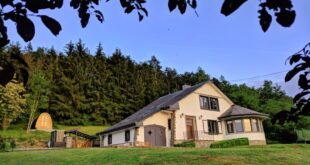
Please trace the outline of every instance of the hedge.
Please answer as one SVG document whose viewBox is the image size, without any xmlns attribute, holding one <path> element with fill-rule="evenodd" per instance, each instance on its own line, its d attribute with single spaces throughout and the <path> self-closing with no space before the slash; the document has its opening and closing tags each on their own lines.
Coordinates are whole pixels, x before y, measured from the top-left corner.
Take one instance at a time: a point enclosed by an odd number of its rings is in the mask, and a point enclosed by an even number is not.
<svg viewBox="0 0 310 165">
<path fill-rule="evenodd" d="M 193 141 L 187 141 L 179 144 L 175 144 L 174 147 L 195 147 L 195 142 Z"/>
<path fill-rule="evenodd" d="M 10 138 L 4 138 L 0 137 L 0 152 L 3 151 L 10 152 L 8 151 L 13 151 L 13 150 L 16 146 L 15 140 Z"/>
<path fill-rule="evenodd" d="M 226 140 L 215 142 L 210 145 L 210 148 L 227 148 L 231 147 L 240 146 L 249 145 L 249 141 L 248 138 L 238 138 L 236 139 Z"/>
</svg>

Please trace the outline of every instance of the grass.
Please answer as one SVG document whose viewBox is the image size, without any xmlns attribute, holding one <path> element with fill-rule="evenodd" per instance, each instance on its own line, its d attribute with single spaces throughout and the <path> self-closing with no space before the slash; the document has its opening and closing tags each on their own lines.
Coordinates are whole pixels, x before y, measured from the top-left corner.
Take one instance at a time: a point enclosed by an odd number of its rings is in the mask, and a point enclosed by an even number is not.
<svg viewBox="0 0 310 165">
<path fill-rule="evenodd" d="M 15 139 L 17 146 L 17 147 L 21 148 L 28 147 L 45 147 L 47 146 L 47 142 L 50 138 L 50 133 L 42 131 L 32 131 L 28 133 L 26 133 L 26 130 L 22 129 L 10 129 L 6 130 L 1 130 L 0 132 L 0 136 L 4 138 L 11 138 Z"/>
<path fill-rule="evenodd" d="M 0 136 L 4 138 L 12 138 L 16 140 L 17 146 L 19 148 L 26 148 L 30 147 L 34 148 L 39 147 L 47 147 L 47 143 L 50 139 L 50 134 L 49 132 L 39 131 L 37 130 L 29 132 L 31 133 L 26 133 L 25 126 L 20 124 L 21 125 L 13 125 L 7 130 L 0 130 Z M 70 130 L 74 129 L 78 129 L 82 132 L 92 135 L 93 135 L 98 132 L 102 131 L 108 127 L 109 126 L 70 126 L 56 125 L 54 129 Z"/>
<path fill-rule="evenodd" d="M 68 130 L 77 129 L 82 132 L 87 134 L 94 135 L 97 133 L 102 131 L 109 127 L 110 126 L 68 126 L 60 125 L 56 125 L 55 128 L 57 129 Z"/>
<path fill-rule="evenodd" d="M 29 164 L 34 165 L 39 164 L 43 164 L 47 165 L 52 164 L 90 164 L 94 165 L 105 164 L 211 164 L 230 164 L 234 165 L 253 164 L 277 164 L 281 165 L 292 164 L 308 164 L 310 161 L 310 145 L 295 144 L 293 145 L 282 145 L 255 146 L 219 149 L 197 148 L 100 148 L 78 149 L 49 150 L 47 151 L 20 151 L 16 152 L 0 153 L 0 164 L 21 164 L 25 165 Z"/>
</svg>

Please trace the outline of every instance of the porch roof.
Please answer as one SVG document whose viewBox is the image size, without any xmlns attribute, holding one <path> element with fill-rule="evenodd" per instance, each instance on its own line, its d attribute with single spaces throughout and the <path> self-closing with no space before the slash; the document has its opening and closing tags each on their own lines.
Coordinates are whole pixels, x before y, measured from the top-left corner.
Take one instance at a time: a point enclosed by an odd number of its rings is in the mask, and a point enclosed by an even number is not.
<svg viewBox="0 0 310 165">
<path fill-rule="evenodd" d="M 219 117 L 217 118 L 222 119 L 232 118 L 245 117 L 255 117 L 264 118 L 268 117 L 268 115 L 263 113 L 258 112 L 247 108 L 236 105 L 233 105 L 230 109 L 225 112 Z"/>
</svg>

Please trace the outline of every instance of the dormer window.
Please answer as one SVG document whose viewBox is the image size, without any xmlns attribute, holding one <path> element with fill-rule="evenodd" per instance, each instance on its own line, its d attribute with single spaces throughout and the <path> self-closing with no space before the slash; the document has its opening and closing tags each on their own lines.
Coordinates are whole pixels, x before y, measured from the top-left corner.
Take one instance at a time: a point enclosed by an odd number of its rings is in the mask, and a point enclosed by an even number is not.
<svg viewBox="0 0 310 165">
<path fill-rule="evenodd" d="M 201 109 L 208 110 L 219 111 L 219 105 L 218 98 L 204 96 L 200 96 L 200 105 Z"/>
</svg>

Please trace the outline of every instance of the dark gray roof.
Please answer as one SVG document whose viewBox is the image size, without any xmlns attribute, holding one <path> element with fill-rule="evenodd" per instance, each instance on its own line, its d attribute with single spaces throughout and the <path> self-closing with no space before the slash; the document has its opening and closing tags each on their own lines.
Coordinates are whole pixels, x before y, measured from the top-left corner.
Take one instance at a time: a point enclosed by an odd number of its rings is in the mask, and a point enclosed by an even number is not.
<svg viewBox="0 0 310 165">
<path fill-rule="evenodd" d="M 176 103 L 182 99 L 202 86 L 208 82 L 203 82 L 196 85 L 171 94 L 169 94 L 159 98 L 143 108 L 139 110 L 130 116 L 116 124 L 109 128 L 101 132 L 97 133 L 98 134 L 102 134 L 111 132 L 126 128 L 137 126 L 137 122 L 139 122 L 157 112 L 162 110 L 169 109 L 178 109 L 178 106 L 175 106 Z"/>
<path fill-rule="evenodd" d="M 217 118 L 221 119 L 223 118 L 227 118 L 232 117 L 230 118 L 237 117 L 251 116 L 262 117 L 266 117 L 269 115 L 261 113 L 260 113 L 250 109 L 242 107 L 237 105 L 233 105 L 232 107 L 225 112 L 219 117 Z"/>
</svg>

